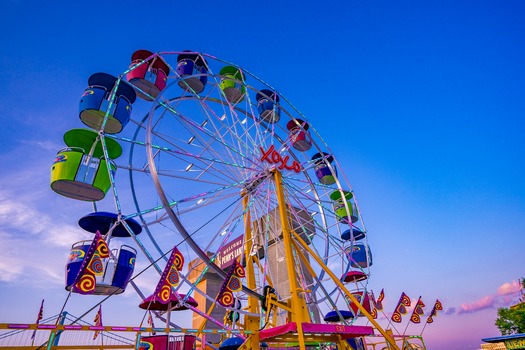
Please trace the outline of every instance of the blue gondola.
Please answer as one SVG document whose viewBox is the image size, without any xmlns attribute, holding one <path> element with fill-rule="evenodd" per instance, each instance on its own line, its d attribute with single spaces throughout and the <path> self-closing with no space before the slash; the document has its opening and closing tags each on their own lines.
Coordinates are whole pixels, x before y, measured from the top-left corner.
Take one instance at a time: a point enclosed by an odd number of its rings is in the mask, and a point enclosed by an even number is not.
<svg viewBox="0 0 525 350">
<path fill-rule="evenodd" d="M 136 94 L 133 88 L 123 81 L 119 82 L 117 90 L 115 92 L 115 98 L 111 102 L 112 91 L 117 83 L 117 78 L 111 75 L 104 73 L 94 73 L 88 80 L 88 86 L 85 90 L 81 98 L 79 106 L 79 113 L 81 121 L 86 125 L 95 130 L 100 130 L 107 114 L 108 118 L 104 127 L 104 132 L 111 134 L 119 133 L 129 122 L 132 109 L 132 105 L 136 99 Z"/>
<path fill-rule="evenodd" d="M 341 322 L 344 320 L 350 319 L 354 317 L 353 313 L 351 311 L 345 310 L 335 310 L 328 312 L 324 317 L 324 321 L 327 322 Z M 342 316 L 343 320 L 340 320 Z"/>
<path fill-rule="evenodd" d="M 219 350 L 237 350 L 244 342 L 243 338 L 237 337 L 231 337 L 223 341 L 219 347 Z"/>
<path fill-rule="evenodd" d="M 96 286 L 93 294 L 98 295 L 120 294 L 124 292 L 134 270 L 136 255 L 137 253 L 135 249 L 126 245 L 122 245 L 118 250 L 112 250 L 110 258 L 101 259 L 104 267 L 104 275 L 96 277 Z M 76 243 L 72 246 L 66 267 L 66 290 L 71 290 L 74 284 L 81 267 L 83 261 L 91 244 L 91 241 L 82 241 Z"/>
<path fill-rule="evenodd" d="M 116 213 L 104 212 L 104 211 L 91 213 L 81 218 L 78 223 L 84 230 L 94 233 L 98 231 L 105 236 L 118 220 L 118 216 Z M 130 237 L 131 235 L 121 223 L 118 223 L 114 228 L 111 235 L 113 237 Z M 132 218 L 125 219 L 125 222 L 136 236 L 142 232 L 142 228 L 140 224 Z"/>
<path fill-rule="evenodd" d="M 360 229 L 356 227 L 352 227 L 352 229 L 348 229 L 341 233 L 341 239 L 346 240 L 351 240 L 353 235 L 354 240 L 357 241 L 362 239 L 366 236 L 365 232 Z"/>
<path fill-rule="evenodd" d="M 364 244 L 359 242 L 349 247 L 347 251 L 349 260 L 352 267 L 358 267 L 365 268 L 371 266 L 373 262 L 371 252 L 370 247 Z"/>
<path fill-rule="evenodd" d="M 279 97 L 276 92 L 269 90 L 262 90 L 256 94 L 257 107 L 259 114 L 261 120 L 270 123 L 277 123 L 280 119 L 280 109 L 278 106 L 279 101 Z"/>
</svg>

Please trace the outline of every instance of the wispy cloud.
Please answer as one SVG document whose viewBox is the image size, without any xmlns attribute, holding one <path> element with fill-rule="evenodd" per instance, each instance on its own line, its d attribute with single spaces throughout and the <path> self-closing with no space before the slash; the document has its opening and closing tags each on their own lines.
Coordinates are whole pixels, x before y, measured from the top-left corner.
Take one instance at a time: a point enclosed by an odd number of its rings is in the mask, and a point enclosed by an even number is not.
<svg viewBox="0 0 525 350">
<path fill-rule="evenodd" d="M 521 288 L 521 284 L 517 281 L 513 281 L 509 283 L 505 283 L 499 287 L 498 286 L 497 293 L 499 295 L 505 295 L 514 294 L 520 291 Z"/>
<path fill-rule="evenodd" d="M 451 307 L 447 309 L 444 313 L 446 315 L 451 315 L 455 313 L 456 313 L 456 309 L 455 307 Z"/>
<path fill-rule="evenodd" d="M 521 286 L 518 281 L 510 281 L 512 282 L 507 282 L 497 288 L 496 294 L 485 296 L 475 301 L 461 304 L 458 310 L 458 314 L 472 313 L 486 309 L 490 308 L 503 307 L 507 307 L 515 302 Z"/>
<path fill-rule="evenodd" d="M 66 260 L 68 248 L 73 242 L 89 238 L 89 235 L 77 227 L 60 221 L 39 209 L 39 205 L 43 208 L 50 207 L 51 201 L 40 194 L 40 182 L 37 186 L 34 181 L 30 181 L 34 174 L 21 172 L 16 177 L 11 174 L 5 177 L 6 182 L 12 185 L 0 191 L 0 245 L 5 248 L 0 259 L 0 282 L 13 283 L 23 285 L 29 284 L 46 286 L 62 284 L 64 279 L 63 273 Z M 20 182 L 27 185 L 23 187 Z"/>
<path fill-rule="evenodd" d="M 459 310 L 458 309 L 458 314 L 468 313 L 472 313 L 478 311 L 489 308 L 491 308 L 494 306 L 495 300 L 494 296 L 485 296 L 480 299 L 471 303 L 465 303 L 461 304 Z"/>
</svg>

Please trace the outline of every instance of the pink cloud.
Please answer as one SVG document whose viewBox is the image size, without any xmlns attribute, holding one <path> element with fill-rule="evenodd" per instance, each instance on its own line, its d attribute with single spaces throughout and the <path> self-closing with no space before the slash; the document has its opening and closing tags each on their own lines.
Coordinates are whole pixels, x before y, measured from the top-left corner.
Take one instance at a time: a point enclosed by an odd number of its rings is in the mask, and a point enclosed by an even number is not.
<svg viewBox="0 0 525 350">
<path fill-rule="evenodd" d="M 517 281 L 513 281 L 510 283 L 505 283 L 499 287 L 498 286 L 497 293 L 499 295 L 504 295 L 513 294 L 519 292 L 521 288 L 521 284 Z"/>
<path fill-rule="evenodd" d="M 472 313 L 481 310 L 493 307 L 494 305 L 495 300 L 493 296 L 484 296 L 484 297 L 472 303 L 465 303 L 460 305 L 459 309 L 458 314 L 468 313 Z"/>
<path fill-rule="evenodd" d="M 492 308 L 507 307 L 516 303 L 518 299 L 521 288 L 521 283 L 518 279 L 518 281 L 507 282 L 498 287 L 496 294 L 485 296 L 476 301 L 469 303 L 463 303 L 457 308 L 457 314 L 472 313 L 482 310 Z M 449 308 L 444 314 L 453 314 L 456 310 L 455 308 Z"/>
</svg>

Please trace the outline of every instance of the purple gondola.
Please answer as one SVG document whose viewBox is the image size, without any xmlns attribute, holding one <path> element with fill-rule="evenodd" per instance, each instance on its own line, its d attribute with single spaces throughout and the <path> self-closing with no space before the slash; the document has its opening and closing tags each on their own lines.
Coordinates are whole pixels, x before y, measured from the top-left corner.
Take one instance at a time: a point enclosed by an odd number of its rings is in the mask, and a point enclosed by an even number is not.
<svg viewBox="0 0 525 350">
<path fill-rule="evenodd" d="M 311 158 L 315 165 L 314 167 L 316 176 L 321 183 L 326 185 L 330 185 L 336 183 L 337 171 L 335 165 L 332 164 L 334 160 L 333 156 L 329 154 L 324 152 L 319 152 L 321 153 L 317 153 Z"/>
<path fill-rule="evenodd" d="M 203 91 L 207 83 L 207 76 L 208 70 L 206 61 L 200 54 L 194 53 L 186 49 L 184 52 L 178 55 L 177 59 L 178 65 L 177 63 L 176 73 L 182 78 L 178 83 L 181 88 L 185 90 L 189 90 L 197 94 Z"/>
</svg>

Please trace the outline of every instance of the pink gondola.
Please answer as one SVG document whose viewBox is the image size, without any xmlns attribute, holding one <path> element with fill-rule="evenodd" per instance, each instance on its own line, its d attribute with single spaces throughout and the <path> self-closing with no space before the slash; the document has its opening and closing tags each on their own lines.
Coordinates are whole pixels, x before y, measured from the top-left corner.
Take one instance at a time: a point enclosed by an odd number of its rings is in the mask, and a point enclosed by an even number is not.
<svg viewBox="0 0 525 350">
<path fill-rule="evenodd" d="M 310 149 L 312 145 L 311 137 L 308 131 L 309 127 L 308 123 L 302 120 L 298 119 L 293 119 L 295 120 L 290 120 L 287 124 L 287 129 L 289 130 L 289 134 L 290 142 L 293 148 L 302 152 L 306 151 Z"/>
<path fill-rule="evenodd" d="M 137 95 L 144 100 L 151 101 L 157 97 L 162 90 L 166 87 L 167 77 L 170 72 L 169 67 L 160 55 L 155 55 L 151 52 L 147 50 L 139 50 L 133 53 L 129 72 L 126 76 L 126 79 L 137 88 Z M 148 59 L 148 61 L 143 61 Z"/>
</svg>

